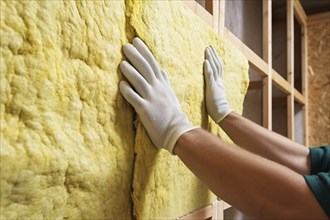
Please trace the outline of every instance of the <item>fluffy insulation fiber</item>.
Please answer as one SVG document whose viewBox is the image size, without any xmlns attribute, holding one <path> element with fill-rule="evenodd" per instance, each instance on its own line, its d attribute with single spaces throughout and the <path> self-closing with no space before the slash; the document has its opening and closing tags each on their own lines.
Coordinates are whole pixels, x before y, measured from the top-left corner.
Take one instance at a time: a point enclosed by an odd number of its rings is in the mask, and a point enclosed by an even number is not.
<svg viewBox="0 0 330 220">
<path fill-rule="evenodd" d="M 212 44 L 223 59 L 227 96 L 231 106 L 235 111 L 240 112 L 248 84 L 247 61 L 230 43 L 216 35 L 209 26 L 178 1 L 1 1 L 0 43 L 1 47 L 1 177 L 1 219 L 132 219 L 133 215 L 140 219 L 172 219 L 206 205 L 216 198 L 175 156 L 165 151 L 154 148 L 133 110 L 123 99 L 118 90 L 118 82 L 124 78 L 117 67 L 123 58 L 121 46 L 130 41 L 135 35 L 141 37 L 151 49 L 160 65 L 167 73 L 183 109 L 193 124 L 207 129 L 229 141 L 222 131 L 207 116 L 203 97 L 204 91 L 202 68 L 205 47 Z"/>
<path fill-rule="evenodd" d="M 118 92 L 118 84 L 121 77 L 118 65 L 122 59 L 121 46 L 128 41 L 125 32 L 126 24 L 124 1 L 85 1 L 81 2 L 67 1 L 1 1 L 1 219 L 11 218 L 48 219 L 56 218 L 85 219 L 115 218 L 127 219 L 132 217 L 131 186 L 134 155 L 133 151 L 134 137 L 132 123 L 132 110 Z"/>
<path fill-rule="evenodd" d="M 164 70 L 168 74 L 173 88 L 180 101 L 183 110 L 194 125 L 210 130 L 224 139 L 230 141 L 228 137 L 219 128 L 206 114 L 204 98 L 203 65 L 205 48 L 210 45 L 214 46 L 223 60 L 224 68 L 224 77 L 228 100 L 232 108 L 237 112 L 241 113 L 243 100 L 248 86 L 248 66 L 246 58 L 240 53 L 226 40 L 218 36 L 209 25 L 205 23 L 189 9 L 175 1 L 149 1 L 131 1 L 129 7 L 129 19 L 136 32 L 147 44 Z M 216 198 L 185 166 L 179 159 L 164 151 L 159 151 L 151 147 L 152 143 L 148 139 L 141 124 L 137 130 L 135 141 L 135 150 L 136 154 L 133 184 L 133 201 L 136 208 L 135 210 L 138 217 L 150 219 L 167 218 L 172 219 L 208 204 Z"/>
</svg>

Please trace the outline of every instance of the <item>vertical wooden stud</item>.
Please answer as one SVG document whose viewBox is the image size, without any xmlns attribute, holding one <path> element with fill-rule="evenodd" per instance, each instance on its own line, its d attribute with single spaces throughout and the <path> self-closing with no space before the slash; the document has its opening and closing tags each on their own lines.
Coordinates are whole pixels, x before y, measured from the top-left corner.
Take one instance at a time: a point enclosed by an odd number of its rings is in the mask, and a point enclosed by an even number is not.
<svg viewBox="0 0 330 220">
<path fill-rule="evenodd" d="M 213 26 L 214 30 L 218 35 L 219 33 L 219 13 L 220 15 L 219 10 L 219 1 L 217 0 L 212 0 L 212 8 L 213 22 Z"/>
<path fill-rule="evenodd" d="M 272 1 L 270 0 L 263 0 L 262 4 L 264 5 L 262 6 L 263 14 L 263 59 L 267 62 L 268 66 L 268 76 L 264 77 L 263 80 L 263 126 L 271 131 L 272 127 L 272 8 L 271 10 L 272 5 Z"/>
<path fill-rule="evenodd" d="M 304 124 L 304 142 L 306 146 L 309 146 L 309 142 L 308 138 L 309 134 L 308 127 L 308 119 L 309 121 L 308 114 L 308 56 L 307 31 L 307 27 L 306 23 L 305 23 L 302 28 L 302 93 L 304 97 L 305 101 L 305 104 L 303 108 Z"/>
<path fill-rule="evenodd" d="M 308 73 L 308 68 L 307 47 L 307 17 L 301 4 L 299 0 L 294 0 L 294 15 L 297 19 L 301 27 L 301 62 L 302 66 L 301 67 L 302 73 L 301 71 L 302 83 L 302 93 L 304 101 L 303 107 L 302 109 L 303 117 L 303 121 L 304 143 L 307 147 L 309 145 L 308 140 L 308 87 L 307 89 L 308 82 L 307 78 L 308 76 L 307 71 Z"/>
<path fill-rule="evenodd" d="M 293 141 L 294 137 L 294 1 L 288 0 L 287 3 L 287 79 L 290 85 L 291 90 L 290 93 L 287 98 L 287 120 L 288 138 L 292 139 Z"/>
<path fill-rule="evenodd" d="M 218 33 L 221 35 L 223 35 L 225 30 L 225 2 L 227 1 L 223 0 L 221 0 L 218 2 L 219 6 L 219 22 L 218 26 L 219 30 Z"/>
<path fill-rule="evenodd" d="M 220 200 L 218 200 L 213 203 L 213 209 L 212 220 L 223 220 L 224 218 L 224 206 L 222 201 Z"/>
</svg>

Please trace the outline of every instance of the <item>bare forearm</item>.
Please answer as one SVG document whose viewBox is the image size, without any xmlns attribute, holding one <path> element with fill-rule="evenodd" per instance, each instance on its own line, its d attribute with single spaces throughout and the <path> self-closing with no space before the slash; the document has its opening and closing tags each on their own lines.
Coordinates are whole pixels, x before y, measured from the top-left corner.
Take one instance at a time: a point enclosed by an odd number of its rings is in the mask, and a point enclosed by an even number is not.
<svg viewBox="0 0 330 220">
<path fill-rule="evenodd" d="M 302 176 L 287 168 L 273 162 L 252 154 L 239 148 L 231 146 L 212 135 L 201 129 L 196 129 L 182 135 L 176 144 L 174 151 L 187 166 L 200 179 L 218 196 L 242 211 L 251 216 L 262 218 L 270 217 L 275 218 L 292 217 L 296 217 L 300 215 L 308 218 L 317 215 L 313 210 L 317 210 L 323 216 L 322 210 L 318 206 Z"/>
<path fill-rule="evenodd" d="M 266 129 L 246 119 L 235 113 L 231 113 L 223 120 L 219 124 L 234 142 L 238 145 L 249 151 L 271 160 L 282 164 L 288 167 L 301 174 L 310 174 L 309 157 L 309 152 L 308 148 L 304 146 L 292 141 L 287 138 Z"/>
</svg>

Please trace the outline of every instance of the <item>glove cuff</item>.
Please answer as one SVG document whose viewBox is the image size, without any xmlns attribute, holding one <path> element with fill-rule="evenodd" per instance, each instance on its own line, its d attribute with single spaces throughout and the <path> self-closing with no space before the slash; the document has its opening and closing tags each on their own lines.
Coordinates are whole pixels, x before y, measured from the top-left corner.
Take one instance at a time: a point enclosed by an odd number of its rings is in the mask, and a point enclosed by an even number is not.
<svg viewBox="0 0 330 220">
<path fill-rule="evenodd" d="M 191 126 L 184 128 L 183 128 L 179 130 L 172 136 L 171 137 L 168 143 L 167 148 L 164 149 L 166 149 L 173 155 L 175 155 L 174 150 L 174 148 L 177 142 L 181 135 L 185 133 L 194 129 L 198 128 L 200 127 L 194 126 L 189 125 Z"/>
<path fill-rule="evenodd" d="M 218 117 L 213 119 L 217 124 L 221 122 L 225 117 L 233 111 L 228 105 L 228 107 L 223 109 L 221 112 L 219 110 Z"/>
<path fill-rule="evenodd" d="M 175 145 L 180 136 L 184 133 L 194 129 L 199 128 L 197 127 L 192 125 L 187 117 L 183 112 L 180 116 L 178 115 L 171 121 L 171 125 L 168 127 L 170 128 L 167 133 L 166 138 L 165 136 L 164 146 L 161 146 L 161 148 L 163 148 L 167 150 L 173 155 L 175 155 L 173 151 Z"/>
</svg>

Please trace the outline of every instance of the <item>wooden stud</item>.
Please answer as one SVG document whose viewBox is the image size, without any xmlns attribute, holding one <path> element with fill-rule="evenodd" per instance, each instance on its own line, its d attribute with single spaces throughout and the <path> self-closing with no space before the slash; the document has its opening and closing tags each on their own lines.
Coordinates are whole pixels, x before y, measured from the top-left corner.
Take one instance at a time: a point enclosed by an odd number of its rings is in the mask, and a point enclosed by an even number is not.
<svg viewBox="0 0 330 220">
<path fill-rule="evenodd" d="M 304 143 L 307 147 L 308 145 L 308 91 L 307 87 L 308 83 L 307 81 L 308 73 L 307 75 L 308 68 L 307 47 L 307 17 L 305 12 L 302 6 L 301 5 L 299 0 L 295 0 L 294 5 L 294 14 L 298 21 L 301 27 L 301 37 L 302 35 L 301 42 L 301 61 L 302 67 L 301 65 L 302 73 L 301 71 L 302 81 L 302 94 L 300 93 L 295 89 L 294 92 L 295 101 L 303 105 L 302 112 L 303 110 L 303 119 L 304 127 L 303 125 L 304 137 Z M 330 15 L 329 18 L 330 20 Z"/>
<path fill-rule="evenodd" d="M 232 33 L 225 27 L 224 30 L 224 36 L 239 50 L 245 55 L 249 62 L 251 68 L 252 68 L 258 73 L 262 76 L 264 77 L 268 75 L 268 64 L 262 59 L 254 52 L 242 42 Z"/>
<path fill-rule="evenodd" d="M 272 72 L 272 78 L 274 85 L 287 95 L 290 94 L 291 90 L 291 87 L 289 83 L 278 73 L 273 69 Z"/>
<path fill-rule="evenodd" d="M 302 77 L 302 94 L 304 98 L 305 104 L 303 107 L 304 125 L 304 142 L 306 146 L 309 146 L 309 142 L 308 137 L 309 137 L 308 122 L 308 96 L 308 50 L 307 29 L 307 25 L 305 24 L 302 29 Z"/>
<path fill-rule="evenodd" d="M 220 220 L 224 219 L 224 211 L 223 202 L 219 200 L 218 200 L 214 202 L 213 203 L 213 209 L 212 220 Z"/>
<path fill-rule="evenodd" d="M 307 17 L 305 12 L 299 0 L 294 0 L 294 14 L 301 26 L 307 25 L 306 24 Z"/>
<path fill-rule="evenodd" d="M 214 202 L 204 207 L 189 213 L 185 215 L 178 218 L 176 219 L 180 220 L 197 219 L 210 219 L 208 218 L 215 219 L 220 219 L 218 220 L 224 219 L 224 210 L 230 208 L 231 206 L 223 201 L 221 200 L 215 200 Z"/>
<path fill-rule="evenodd" d="M 217 0 L 208 0 L 212 3 L 212 7 L 213 23 L 213 28 L 216 33 L 219 34 L 219 13 L 220 15 L 219 10 L 219 1 Z"/>
<path fill-rule="evenodd" d="M 183 0 L 181 1 L 197 15 L 203 19 L 206 23 L 213 27 L 213 16 L 204 8 L 198 3 L 197 2 L 192 0 L 191 1 L 187 1 Z"/>
<path fill-rule="evenodd" d="M 207 206 L 199 209 L 183 216 L 178 218 L 178 220 L 198 219 L 205 219 L 212 218 L 213 212 L 213 204 L 211 204 Z"/>
<path fill-rule="evenodd" d="M 305 105 L 305 97 L 296 89 L 294 89 L 294 100 L 298 103 L 302 105 Z"/>
<path fill-rule="evenodd" d="M 227 1 L 223 0 L 220 0 L 219 3 L 219 11 L 218 9 L 219 15 L 219 28 L 218 32 L 221 36 L 222 35 L 224 34 L 225 26 L 225 2 Z"/>
<path fill-rule="evenodd" d="M 289 138 L 293 140 L 294 138 L 294 1 L 287 1 L 287 79 L 290 85 L 290 93 L 287 98 L 287 122 L 288 138 Z"/>
<path fill-rule="evenodd" d="M 225 210 L 231 208 L 232 206 L 227 203 L 226 202 L 222 200 L 223 206 L 224 211 Z"/>
<path fill-rule="evenodd" d="M 271 0 L 263 0 L 263 60 L 256 54 L 225 27 L 225 0 L 206 0 L 206 10 L 195 1 L 187 1 L 183 0 L 184 4 L 186 5 L 199 16 L 208 24 L 213 27 L 218 34 L 223 35 L 241 51 L 247 58 L 251 67 L 257 71 L 264 78 L 263 81 L 264 102 L 263 107 L 265 118 L 263 123 L 265 127 L 271 129 L 272 125 L 271 118 L 272 113 L 271 109 L 272 103 L 272 98 L 271 87 L 272 83 L 289 96 L 286 98 L 288 110 L 288 137 L 294 139 L 294 100 L 304 105 L 305 125 L 305 144 L 308 145 L 308 116 L 307 112 L 308 106 L 307 67 L 308 69 L 307 58 L 307 37 L 306 16 L 298 0 L 293 1 L 287 0 L 287 31 L 288 65 L 287 82 L 282 76 L 272 69 L 272 40 L 271 36 L 272 32 L 271 11 Z M 294 89 L 294 28 L 293 24 L 294 12 L 297 17 L 299 23 L 303 24 L 302 54 L 303 86 L 303 90 L 302 94 Z M 210 205 L 184 216 L 178 219 L 206 219 L 212 217 L 212 219 L 224 219 L 224 211 L 232 206 L 223 201 L 217 201 Z M 308 17 L 308 25 L 311 25 L 321 20 L 330 18 L 330 12 L 314 17 Z M 249 89 L 261 89 L 261 81 L 259 82 L 251 82 Z M 275 98 L 274 104 L 285 103 L 285 99 Z"/>
<path fill-rule="evenodd" d="M 263 80 L 263 126 L 271 131 L 272 127 L 272 10 L 271 8 L 272 4 L 272 0 L 263 0 L 262 4 L 263 16 L 263 57 L 264 61 L 268 64 L 267 69 L 268 76 L 264 77 Z"/>
<path fill-rule="evenodd" d="M 306 15 L 301 6 L 299 0 L 287 1 L 287 52 L 288 56 L 287 77 L 287 81 L 282 77 L 276 71 L 272 69 L 271 50 L 271 1 L 263 0 L 263 60 L 256 54 L 225 27 L 224 23 L 225 15 L 225 0 L 212 0 L 206 1 L 208 10 L 212 8 L 213 16 L 195 1 L 183 1 L 186 5 L 211 26 L 213 27 L 218 34 L 222 34 L 242 52 L 248 59 L 250 67 L 252 68 L 263 77 L 263 113 L 264 117 L 263 122 L 264 127 L 271 128 L 272 124 L 271 119 L 271 89 L 272 83 L 282 91 L 288 95 L 287 101 L 288 115 L 288 137 L 292 139 L 294 138 L 294 101 L 304 105 L 305 112 L 305 135 L 308 136 L 307 119 L 308 118 L 307 111 L 307 73 L 303 78 L 303 92 L 302 94 L 294 90 L 294 25 L 293 20 L 295 14 L 304 31 L 303 37 L 302 54 L 303 58 L 302 62 L 303 66 L 302 70 L 307 72 L 307 51 L 306 38 L 307 28 L 305 27 L 306 23 Z M 324 13 L 314 17 L 308 17 L 308 24 L 330 17 L 330 13 Z M 254 89 L 251 85 L 250 89 Z"/>
<path fill-rule="evenodd" d="M 325 13 L 320 13 L 308 16 L 307 19 L 307 24 L 308 26 L 317 24 L 327 22 L 329 22 L 330 18 L 330 12 L 323 12 Z"/>
</svg>

